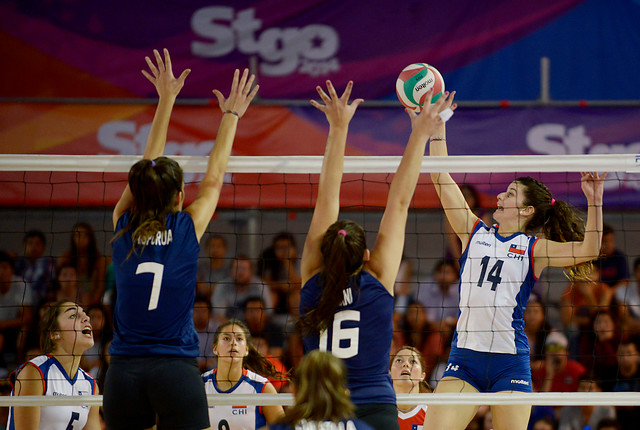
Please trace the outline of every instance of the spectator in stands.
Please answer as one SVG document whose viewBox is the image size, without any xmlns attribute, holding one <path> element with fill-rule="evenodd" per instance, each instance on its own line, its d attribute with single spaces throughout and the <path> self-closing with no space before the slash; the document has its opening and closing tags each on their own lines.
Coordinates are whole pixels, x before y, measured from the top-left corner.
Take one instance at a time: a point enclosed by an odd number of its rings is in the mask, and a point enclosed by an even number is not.
<svg viewBox="0 0 640 430">
<path fill-rule="evenodd" d="M 81 304 L 85 306 L 101 303 L 105 287 L 106 262 L 104 257 L 98 249 L 96 237 L 93 229 L 90 224 L 83 222 L 79 222 L 73 226 L 70 242 L 70 247 L 60 258 L 58 262 L 59 268 L 65 265 L 70 264 L 76 268 L 81 295 L 82 300 Z"/>
<path fill-rule="evenodd" d="M 226 239 L 222 235 L 215 234 L 208 237 L 205 244 L 205 248 L 207 256 L 199 259 L 197 277 L 197 295 L 205 298 L 210 301 L 216 285 L 224 279 L 229 277 L 231 272 L 230 267 L 230 261 L 226 257 L 228 247 Z"/>
<path fill-rule="evenodd" d="M 244 320 L 251 333 L 252 337 L 264 338 L 269 345 L 269 350 L 267 355 L 278 357 L 282 357 L 285 339 L 283 329 L 277 324 L 273 323 L 270 316 L 267 312 L 264 300 L 259 296 L 251 296 L 246 299 L 243 304 L 243 314 Z"/>
<path fill-rule="evenodd" d="M 22 277 L 31 290 L 34 305 L 39 305 L 41 301 L 45 298 L 51 286 L 51 281 L 54 275 L 54 263 L 51 257 L 44 255 L 46 250 L 46 238 L 43 232 L 39 230 L 30 230 L 25 235 L 23 240 L 24 244 L 24 255 L 17 260 L 15 267 L 15 271 L 16 275 Z"/>
<path fill-rule="evenodd" d="M 633 261 L 633 278 L 629 284 L 620 287 L 616 290 L 615 295 L 616 302 L 619 306 L 619 313 L 623 332 L 630 335 L 640 335 L 640 256 Z"/>
<path fill-rule="evenodd" d="M 457 282 L 459 278 L 459 273 L 456 269 L 455 261 L 448 259 L 442 259 L 436 263 L 433 272 L 433 276 L 431 280 L 425 283 L 421 283 L 418 288 L 417 296 L 417 301 L 422 304 L 425 308 L 427 320 L 431 322 L 436 330 L 445 332 L 451 330 L 455 327 L 458 318 L 459 292 Z"/>
<path fill-rule="evenodd" d="M 94 345 L 85 351 L 82 358 L 81 367 L 85 369 L 91 369 L 100 365 L 100 361 L 104 350 L 112 339 L 113 333 L 113 329 L 111 320 L 111 316 L 103 305 L 93 305 L 87 309 L 86 313 L 90 318 L 92 326 L 92 330 L 94 341 Z"/>
<path fill-rule="evenodd" d="M 413 278 L 413 266 L 410 260 L 406 259 L 404 255 L 403 255 L 394 285 L 394 315 L 398 315 L 397 318 L 403 317 L 409 305 L 415 301 L 415 292 L 412 284 Z"/>
<path fill-rule="evenodd" d="M 557 430 L 557 425 L 555 419 L 551 416 L 547 415 L 537 419 L 530 422 L 530 430 Z"/>
<path fill-rule="evenodd" d="M 615 289 L 619 287 L 627 284 L 629 276 L 628 268 L 627 257 L 622 251 L 616 248 L 616 242 L 615 231 L 611 225 L 605 223 L 603 226 L 603 233 L 601 249 L 601 257 L 593 263 L 600 268 L 600 273 L 601 281 L 607 284 Z"/>
<path fill-rule="evenodd" d="M 288 375 L 289 373 L 283 361 L 277 356 L 270 354 L 271 347 L 267 339 L 262 337 L 257 337 L 252 335 L 252 342 L 257 351 L 272 364 L 280 375 Z M 278 392 L 287 392 L 288 384 L 288 377 L 274 376 L 269 376 L 267 378 Z"/>
<path fill-rule="evenodd" d="M 602 387 L 605 391 L 609 391 L 615 378 L 617 365 L 617 351 L 620 340 L 620 334 L 617 330 L 611 313 L 607 311 L 603 311 L 592 317 L 592 330 L 584 333 L 581 338 L 578 359 L 585 367 L 588 373 L 593 375 L 601 381 Z"/>
<path fill-rule="evenodd" d="M 615 407 L 602 405 L 598 406 L 590 405 L 585 405 L 581 406 L 564 406 L 561 410 L 559 420 L 558 430 L 573 430 L 594 429 L 603 418 L 616 419 L 616 414 Z M 588 376 L 584 375 L 579 379 L 578 392 L 601 392 L 602 390 L 598 381 Z"/>
<path fill-rule="evenodd" d="M 448 337 L 449 330 L 444 330 L 429 321 L 424 308 L 422 304 L 417 302 L 410 304 L 402 321 L 403 338 L 408 346 L 412 346 L 418 350 L 424 358 L 424 364 L 423 369 L 429 376 L 440 359 L 444 354 L 445 341 Z"/>
<path fill-rule="evenodd" d="M 213 352 L 213 347 L 215 332 L 219 324 L 211 317 L 211 312 L 210 303 L 203 297 L 196 297 L 194 302 L 193 315 L 194 326 L 199 338 L 199 346 L 198 363 L 201 373 L 208 369 L 216 366 L 215 354 Z"/>
<path fill-rule="evenodd" d="M 622 341 L 618 348 L 618 372 L 616 380 L 612 388 L 613 392 L 640 392 L 640 352 L 637 342 L 630 339 Z M 637 429 L 640 418 L 640 408 L 636 406 L 618 406 L 617 411 L 618 419 L 623 429 Z"/>
<path fill-rule="evenodd" d="M 22 278 L 16 276 L 14 271 L 15 263 L 12 257 L 4 251 L 0 251 L 0 369 L 7 369 L 22 361 L 26 343 L 26 339 L 32 316 L 32 299 L 31 290 Z"/>
<path fill-rule="evenodd" d="M 529 344 L 532 367 L 538 362 L 544 359 L 545 341 L 547 334 L 551 331 L 551 327 L 546 320 L 545 315 L 545 308 L 537 294 L 533 293 L 529 297 L 523 318 L 525 323 L 525 331 Z"/>
<path fill-rule="evenodd" d="M 575 392 L 578 388 L 579 378 L 584 374 L 586 370 L 584 366 L 576 361 L 569 359 L 567 351 L 568 341 L 565 335 L 560 332 L 554 331 L 547 336 L 545 343 L 545 360 L 543 364 L 532 372 L 534 390 L 540 392 Z"/>
<path fill-rule="evenodd" d="M 272 302 L 272 297 L 268 287 L 258 277 L 254 275 L 253 266 L 248 256 L 244 255 L 238 255 L 233 261 L 231 269 L 231 277 L 225 279 L 217 285 L 213 294 L 211 302 L 214 318 L 220 322 L 225 322 L 229 319 L 240 319 L 242 316 L 242 306 L 245 300 L 249 297 L 255 296 L 262 297 L 266 304 L 267 312 L 272 312 L 273 307 Z"/>
<path fill-rule="evenodd" d="M 259 261 L 259 267 L 258 274 L 269 287 L 273 298 L 274 312 L 273 310 L 274 322 L 284 327 L 287 321 L 289 312 L 289 295 L 299 294 L 301 284 L 301 280 L 299 270 L 299 263 L 295 238 L 290 232 L 281 232 L 274 237 L 271 246 L 264 250 Z"/>
<path fill-rule="evenodd" d="M 58 267 L 57 274 L 52 283 L 52 288 L 46 300 L 59 301 L 73 301 L 81 304 L 88 302 L 88 297 L 80 292 L 77 271 L 75 267 L 69 263 L 65 263 L 64 265 Z"/>
</svg>

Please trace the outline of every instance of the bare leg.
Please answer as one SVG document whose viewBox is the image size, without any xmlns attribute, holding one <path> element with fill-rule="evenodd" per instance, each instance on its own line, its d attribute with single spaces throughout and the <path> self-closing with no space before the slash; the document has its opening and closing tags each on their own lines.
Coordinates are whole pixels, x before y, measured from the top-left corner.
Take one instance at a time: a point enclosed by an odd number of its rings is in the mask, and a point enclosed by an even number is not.
<svg viewBox="0 0 640 430">
<path fill-rule="evenodd" d="M 468 424 L 474 417 L 478 409 L 478 405 L 430 405 L 427 409 L 424 426 L 425 429 L 434 430 L 464 430 Z M 472 385 L 460 379 L 452 377 L 444 377 L 438 384 L 434 393 L 462 393 L 464 392 L 475 393 L 479 392 Z"/>
<path fill-rule="evenodd" d="M 493 420 L 493 425 L 495 430 L 524 430 L 527 428 L 531 411 L 531 405 L 493 405 L 491 408 Z M 513 393 L 513 391 L 503 391 L 500 393 Z"/>
</svg>

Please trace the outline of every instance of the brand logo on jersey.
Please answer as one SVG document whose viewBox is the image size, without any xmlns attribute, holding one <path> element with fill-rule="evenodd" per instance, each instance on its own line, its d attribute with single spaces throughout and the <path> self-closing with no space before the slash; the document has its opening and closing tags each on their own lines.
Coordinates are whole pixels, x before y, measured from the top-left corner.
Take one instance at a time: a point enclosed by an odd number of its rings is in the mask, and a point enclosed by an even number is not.
<svg viewBox="0 0 640 430">
<path fill-rule="evenodd" d="M 489 247 L 493 246 L 489 243 L 485 241 L 478 240 L 477 242 L 476 240 L 476 244 L 488 247 Z"/>
<path fill-rule="evenodd" d="M 78 395 L 81 396 L 86 396 L 91 394 L 88 391 L 78 390 Z M 80 407 L 83 409 L 87 409 L 90 407 L 86 405 L 85 405 Z"/>
<path fill-rule="evenodd" d="M 513 384 L 527 385 L 528 387 L 529 383 L 529 382 L 525 380 L 522 380 L 512 379 L 511 382 Z"/>
</svg>

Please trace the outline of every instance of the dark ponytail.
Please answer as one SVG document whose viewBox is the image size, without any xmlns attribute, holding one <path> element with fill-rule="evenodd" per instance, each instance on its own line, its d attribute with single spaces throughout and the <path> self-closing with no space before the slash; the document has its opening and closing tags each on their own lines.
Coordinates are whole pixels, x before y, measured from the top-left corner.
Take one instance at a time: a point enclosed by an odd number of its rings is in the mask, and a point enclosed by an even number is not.
<svg viewBox="0 0 640 430">
<path fill-rule="evenodd" d="M 515 180 L 524 186 L 524 205 L 534 207 L 534 212 L 527 224 L 526 231 L 530 233 L 540 232 L 547 239 L 558 242 L 583 241 L 585 232 L 585 222 L 577 213 L 576 209 L 564 201 L 555 200 L 547 186 L 531 177 L 520 177 Z M 565 275 L 571 280 L 589 280 L 589 275 L 593 264 L 589 261 L 565 268 Z"/>
<path fill-rule="evenodd" d="M 144 249 L 146 239 L 153 237 L 157 233 L 166 229 L 166 216 L 176 210 L 175 201 L 177 194 L 183 190 L 183 171 L 177 162 L 167 157 L 159 157 L 154 160 L 144 159 L 139 161 L 130 168 L 128 179 L 129 186 L 133 197 L 133 204 L 131 210 L 131 215 L 128 225 L 120 231 L 114 240 L 129 230 L 133 230 L 132 237 L 132 249 L 129 255 L 134 251 L 138 243 L 142 243 L 141 247 Z"/>
<path fill-rule="evenodd" d="M 364 253 L 367 248 L 365 234 L 361 226 L 352 221 L 345 220 L 336 222 L 327 229 L 321 244 L 321 252 L 323 260 L 323 268 L 319 279 L 322 284 L 322 294 L 316 308 L 308 310 L 303 310 L 304 314 L 300 318 L 298 324 L 303 334 L 318 333 L 327 328 L 343 298 L 343 291 L 353 282 L 352 278 L 362 270 Z"/>
</svg>

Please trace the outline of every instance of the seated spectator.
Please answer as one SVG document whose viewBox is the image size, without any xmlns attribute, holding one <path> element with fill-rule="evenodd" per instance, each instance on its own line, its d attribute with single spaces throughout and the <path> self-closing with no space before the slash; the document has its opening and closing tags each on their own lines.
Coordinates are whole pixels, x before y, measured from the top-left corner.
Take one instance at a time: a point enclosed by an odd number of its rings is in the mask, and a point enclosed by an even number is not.
<svg viewBox="0 0 640 430">
<path fill-rule="evenodd" d="M 280 358 L 271 354 L 271 347 L 267 339 L 262 337 L 256 337 L 252 335 L 252 342 L 259 353 L 271 363 L 280 375 L 288 375 L 288 370 Z M 269 376 L 268 379 L 278 392 L 285 392 L 288 385 L 289 379 L 277 376 Z"/>
<path fill-rule="evenodd" d="M 60 258 L 58 262 L 58 268 L 70 264 L 76 269 L 81 295 L 85 299 L 82 305 L 86 306 L 101 303 L 105 287 L 106 262 L 104 257 L 98 249 L 97 242 L 93 228 L 87 222 L 80 222 L 73 226 L 69 249 Z"/>
<path fill-rule="evenodd" d="M 434 268 L 432 280 L 419 284 L 416 298 L 418 302 L 424 306 L 427 318 L 434 326 L 436 330 L 447 332 L 454 328 L 458 317 L 459 295 L 459 291 L 457 283 L 459 277 L 459 273 L 453 260 L 444 259 L 437 262 Z"/>
<path fill-rule="evenodd" d="M 211 309 L 208 301 L 201 297 L 196 297 L 194 302 L 193 315 L 194 326 L 199 337 L 199 347 L 198 364 L 201 372 L 207 371 L 205 369 L 216 367 L 216 358 L 213 349 L 215 333 L 219 325 L 211 316 Z"/>
<path fill-rule="evenodd" d="M 411 296 L 415 296 L 412 286 L 413 276 L 413 268 L 411 262 L 403 256 L 394 285 L 394 313 L 403 317 L 409 305 L 416 300 Z"/>
<path fill-rule="evenodd" d="M 239 255 L 233 261 L 231 269 L 231 277 L 227 278 L 219 283 L 216 287 L 211 301 L 213 316 L 218 322 L 225 322 L 231 319 L 240 319 L 242 316 L 242 306 L 245 300 L 249 297 L 257 296 L 262 298 L 266 304 L 267 312 L 272 312 L 273 307 L 272 302 L 272 297 L 268 287 L 253 272 L 253 266 L 248 256 L 244 255 Z"/>
<path fill-rule="evenodd" d="M 266 307 L 263 299 L 258 296 L 253 296 L 247 298 L 243 304 L 243 319 L 250 331 L 252 337 L 264 338 L 267 342 L 269 346 L 268 356 L 282 357 L 284 348 L 284 334 L 281 327 L 271 321 L 271 317 L 266 311 Z"/>
<path fill-rule="evenodd" d="M 217 284 L 230 276 L 230 259 L 226 258 L 227 251 L 228 247 L 226 239 L 222 236 L 217 234 L 208 236 L 205 245 L 206 257 L 199 259 L 197 277 L 197 295 L 206 298 L 209 302 Z"/>
<path fill-rule="evenodd" d="M 288 304 L 290 295 L 299 294 L 301 286 L 301 280 L 299 272 L 299 264 L 296 243 L 294 236 L 288 232 L 281 232 L 274 237 L 271 246 L 263 251 L 259 261 L 258 270 L 258 274 L 269 287 L 273 298 L 272 302 L 274 306 L 273 314 L 274 316 L 274 322 L 284 327 L 289 316 Z"/>
<path fill-rule="evenodd" d="M 622 324 L 622 331 L 627 334 L 632 335 L 640 335 L 640 256 L 634 260 L 633 267 L 633 278 L 629 284 L 619 287 L 615 293 L 615 298 L 619 308 L 619 313 Z"/>
<path fill-rule="evenodd" d="M 24 255 L 17 260 L 15 267 L 15 271 L 16 275 L 22 277 L 30 288 L 32 293 L 32 298 L 34 305 L 39 305 L 46 295 L 51 285 L 51 281 L 54 275 L 54 263 L 51 257 L 44 255 L 46 248 L 46 238 L 43 232 L 39 230 L 30 230 L 25 235 L 23 240 L 24 244 Z"/>
<path fill-rule="evenodd" d="M 87 369 L 92 369 L 100 365 L 100 361 L 103 354 L 103 350 L 112 339 L 113 333 L 113 329 L 110 315 L 104 306 L 100 304 L 91 306 L 85 311 L 90 319 L 92 327 L 92 332 L 94 340 L 94 345 L 85 351 L 82 357 L 81 363 L 81 367 Z"/>
<path fill-rule="evenodd" d="M 561 410 L 559 419 L 558 430 L 582 430 L 587 428 L 591 429 L 595 429 L 599 422 L 604 418 L 616 419 L 616 414 L 614 406 L 603 406 L 585 405 L 583 406 L 564 406 Z M 584 375 L 580 379 L 578 387 L 578 392 L 601 392 L 602 390 L 598 381 Z"/>
<path fill-rule="evenodd" d="M 439 330 L 432 324 L 428 321 L 424 307 L 418 302 L 410 304 L 401 325 L 404 333 L 403 337 L 406 341 L 406 345 L 416 348 L 421 354 L 424 359 L 425 365 L 423 369 L 427 375 L 430 375 L 439 360 L 443 355 L 445 345 L 444 338 L 448 336 L 448 332 L 443 332 Z"/>
<path fill-rule="evenodd" d="M 27 333 L 29 329 L 32 316 L 32 301 L 31 290 L 22 278 L 15 275 L 14 268 L 15 263 L 12 257 L 4 251 L 0 251 L 0 368 L 7 369 L 24 360 Z"/>
<path fill-rule="evenodd" d="M 584 374 L 586 370 L 584 366 L 576 361 L 569 359 L 567 351 L 568 341 L 565 335 L 560 332 L 552 331 L 547 337 L 545 343 L 545 356 L 544 363 L 532 372 L 534 390 L 538 392 L 575 392 L 578 388 L 579 378 Z"/>
<path fill-rule="evenodd" d="M 594 261 L 594 265 L 599 266 L 601 281 L 607 284 L 614 289 L 627 284 L 629 277 L 627 257 L 623 252 L 616 248 L 616 242 L 615 231 L 611 225 L 605 223 L 603 226 L 603 232 L 601 250 L 601 256 L 598 260 Z"/>
<path fill-rule="evenodd" d="M 46 300 L 59 301 L 72 301 L 82 305 L 88 302 L 88 296 L 81 293 L 79 286 L 77 272 L 75 266 L 69 264 L 65 264 L 59 267 L 58 266 L 57 274 L 52 283 L 52 288 Z"/>
<path fill-rule="evenodd" d="M 605 391 L 609 391 L 616 375 L 617 361 L 617 351 L 620 337 L 611 314 L 607 310 L 599 313 L 592 318 L 592 331 L 584 333 L 581 337 L 578 360 L 584 365 L 588 373 L 594 376 L 600 380 Z"/>
<path fill-rule="evenodd" d="M 529 298 L 523 317 L 525 325 L 525 331 L 529 344 L 532 365 L 544 359 L 545 341 L 547 334 L 551 331 L 551 327 L 546 320 L 545 316 L 545 308 L 536 294 L 532 293 Z"/>
<path fill-rule="evenodd" d="M 547 415 L 530 422 L 529 430 L 557 430 L 557 425 L 553 417 Z"/>
<path fill-rule="evenodd" d="M 637 344 L 634 340 L 628 339 L 622 341 L 619 346 L 617 354 L 618 358 L 618 373 L 615 384 L 613 384 L 612 391 L 617 392 L 640 392 L 640 351 Z M 636 429 L 640 420 L 640 408 L 636 406 L 617 406 L 617 413 L 620 424 L 623 429 Z"/>
</svg>

